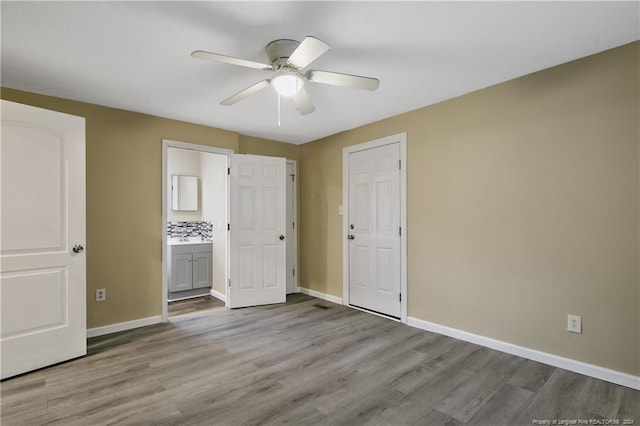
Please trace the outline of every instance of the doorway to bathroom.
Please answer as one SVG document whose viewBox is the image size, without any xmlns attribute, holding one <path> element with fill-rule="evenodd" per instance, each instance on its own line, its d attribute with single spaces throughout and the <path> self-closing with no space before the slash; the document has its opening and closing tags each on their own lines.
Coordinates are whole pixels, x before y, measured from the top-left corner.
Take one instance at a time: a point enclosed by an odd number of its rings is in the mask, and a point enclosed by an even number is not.
<svg viewBox="0 0 640 426">
<path fill-rule="evenodd" d="M 164 150 L 166 154 L 163 168 L 165 172 L 164 206 L 166 213 L 166 221 L 163 266 L 166 273 L 166 288 L 163 293 L 168 316 L 224 306 L 226 298 L 227 266 L 227 238 L 228 184 L 227 180 L 228 158 L 230 151 L 198 146 L 188 146 L 170 141 Z"/>
<path fill-rule="evenodd" d="M 235 154 L 229 150 L 168 140 L 163 140 L 162 189 L 163 200 L 162 293 L 162 315 L 165 322 L 171 313 L 182 313 L 222 306 L 236 307 L 285 302 L 285 293 L 298 291 L 297 277 L 296 178 L 296 162 L 282 158 Z"/>
</svg>

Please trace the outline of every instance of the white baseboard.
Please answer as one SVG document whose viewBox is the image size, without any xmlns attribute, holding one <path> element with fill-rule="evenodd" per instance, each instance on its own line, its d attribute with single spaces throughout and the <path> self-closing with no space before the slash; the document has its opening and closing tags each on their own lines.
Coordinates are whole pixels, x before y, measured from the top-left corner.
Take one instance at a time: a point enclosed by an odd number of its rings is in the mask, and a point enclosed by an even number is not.
<svg viewBox="0 0 640 426">
<path fill-rule="evenodd" d="M 226 294 L 221 293 L 217 291 L 212 288 L 210 291 L 210 295 L 226 303 Z"/>
<path fill-rule="evenodd" d="M 408 325 L 414 327 L 444 335 L 521 357 L 599 379 L 634 389 L 640 390 L 640 377 L 590 364 L 516 345 L 502 341 L 467 332 L 453 328 L 433 323 L 412 317 L 408 317 Z"/>
<path fill-rule="evenodd" d="M 304 294 L 321 299 L 334 303 L 339 304 L 343 304 L 342 298 L 324 293 L 302 287 L 298 287 L 298 291 L 303 294 Z"/>
<path fill-rule="evenodd" d="M 95 337 L 109 334 L 132 329 L 160 323 L 162 322 L 162 318 L 161 314 L 156 316 L 150 317 L 124 322 L 88 329 L 87 330 L 87 338 Z"/>
</svg>

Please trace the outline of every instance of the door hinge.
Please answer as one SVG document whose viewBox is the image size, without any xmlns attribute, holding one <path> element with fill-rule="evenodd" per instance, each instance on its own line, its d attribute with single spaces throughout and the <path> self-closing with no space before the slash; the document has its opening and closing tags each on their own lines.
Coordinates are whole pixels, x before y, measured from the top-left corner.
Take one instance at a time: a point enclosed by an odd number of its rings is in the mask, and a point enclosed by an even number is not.
<svg viewBox="0 0 640 426">
<path fill-rule="evenodd" d="M 228 222 L 227 226 L 227 230 L 230 231 L 230 225 Z"/>
<path fill-rule="evenodd" d="M 401 160 L 398 160 L 398 168 L 401 169 Z"/>
<path fill-rule="evenodd" d="M 292 174 L 290 175 L 292 179 L 292 182 L 295 182 L 295 174 Z"/>
<path fill-rule="evenodd" d="M 295 229 L 295 222 L 292 222 L 292 229 Z"/>
<path fill-rule="evenodd" d="M 230 175 L 230 166 L 228 169 L 228 175 Z"/>
<path fill-rule="evenodd" d="M 399 236 L 403 235 L 402 234 L 402 230 L 400 226 L 399 228 Z"/>
<path fill-rule="evenodd" d="M 402 295 L 403 294 L 399 293 L 399 302 L 402 302 Z"/>
<path fill-rule="evenodd" d="M 295 268 L 293 268 L 293 276 L 295 276 L 296 272 Z"/>
<path fill-rule="evenodd" d="M 228 279 L 228 287 L 231 287 L 231 279 Z"/>
</svg>

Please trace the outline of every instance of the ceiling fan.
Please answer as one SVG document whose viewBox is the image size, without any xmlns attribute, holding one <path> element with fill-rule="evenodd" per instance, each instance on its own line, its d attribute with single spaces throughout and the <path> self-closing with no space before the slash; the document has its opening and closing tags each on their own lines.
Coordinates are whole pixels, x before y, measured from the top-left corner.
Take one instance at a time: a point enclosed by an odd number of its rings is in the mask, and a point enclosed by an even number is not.
<svg viewBox="0 0 640 426">
<path fill-rule="evenodd" d="M 245 89 L 222 101 L 221 104 L 227 106 L 232 105 L 249 96 L 271 85 L 280 95 L 291 98 L 295 103 L 300 114 L 305 115 L 313 112 L 315 108 L 304 86 L 306 81 L 372 91 L 377 89 L 379 85 L 379 80 L 375 78 L 325 71 L 315 70 L 301 71 L 312 62 L 329 50 L 329 46 L 321 40 L 308 35 L 302 42 L 289 39 L 280 39 L 270 42 L 265 49 L 269 59 L 270 65 L 210 52 L 198 50 L 191 53 L 191 57 L 242 66 L 255 69 L 275 72 L 273 77 L 256 83 Z"/>
</svg>

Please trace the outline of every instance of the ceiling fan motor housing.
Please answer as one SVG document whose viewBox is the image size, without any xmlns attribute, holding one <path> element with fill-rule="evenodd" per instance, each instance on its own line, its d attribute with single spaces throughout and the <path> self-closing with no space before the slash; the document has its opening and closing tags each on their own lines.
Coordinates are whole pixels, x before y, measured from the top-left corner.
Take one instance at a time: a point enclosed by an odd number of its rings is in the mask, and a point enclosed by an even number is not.
<svg viewBox="0 0 640 426">
<path fill-rule="evenodd" d="M 300 44 L 298 41 L 290 39 L 279 39 L 271 42 L 267 45 L 265 49 L 271 63 L 275 70 L 278 70 L 283 67 L 290 56 Z"/>
</svg>

